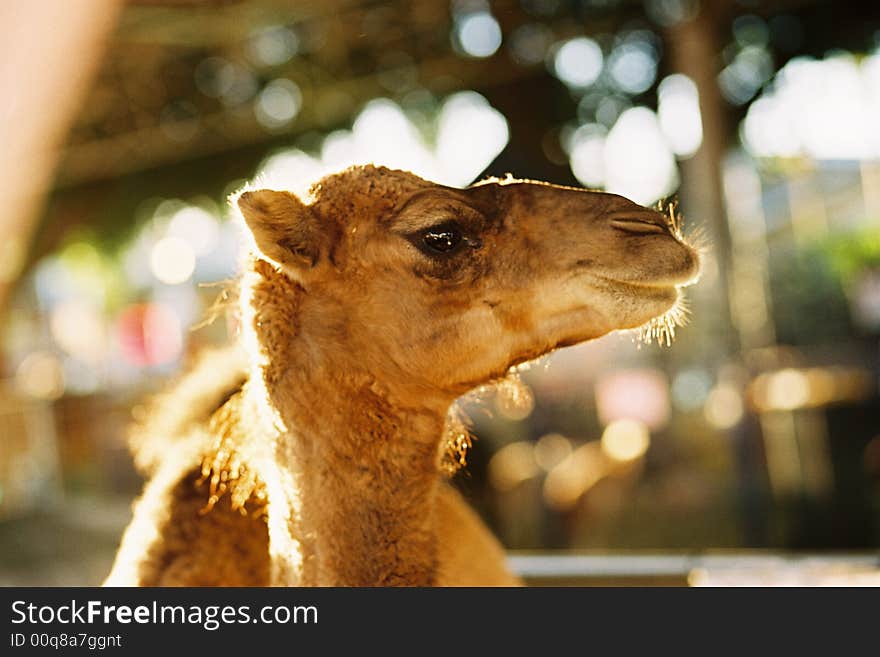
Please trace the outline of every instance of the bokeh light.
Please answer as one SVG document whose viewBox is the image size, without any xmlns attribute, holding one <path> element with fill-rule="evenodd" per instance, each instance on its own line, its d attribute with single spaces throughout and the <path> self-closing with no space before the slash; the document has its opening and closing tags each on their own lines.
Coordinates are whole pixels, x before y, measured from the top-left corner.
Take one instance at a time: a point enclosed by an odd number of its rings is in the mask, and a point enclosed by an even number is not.
<svg viewBox="0 0 880 657">
<path fill-rule="evenodd" d="M 598 79 L 603 67 L 603 56 L 602 49 L 596 41 L 587 37 L 578 37 L 565 42 L 557 48 L 553 61 L 553 69 L 557 77 L 568 86 L 576 88 L 584 88 L 590 86 Z"/>
<path fill-rule="evenodd" d="M 507 122 L 503 115 L 489 105 L 485 98 L 475 92 L 466 92 L 455 93 L 443 102 L 438 121 L 436 151 L 439 179 L 455 186 L 465 186 L 474 180 L 506 146 L 509 138 Z"/>
<path fill-rule="evenodd" d="M 809 381 L 803 373 L 795 369 L 784 369 L 770 378 L 767 388 L 767 403 L 769 407 L 785 410 L 789 410 L 803 406 L 810 400 L 810 388 Z"/>
<path fill-rule="evenodd" d="M 183 283 L 191 277 L 195 269 L 195 253 L 189 243 L 179 237 L 169 236 L 158 240 L 152 248 L 150 256 L 150 265 L 152 273 L 159 281 L 171 285 Z"/>
<path fill-rule="evenodd" d="M 662 130 L 657 115 L 646 107 L 636 107 L 624 110 L 608 133 L 602 125 L 589 123 L 582 126 L 568 139 L 569 164 L 573 174 L 586 187 L 604 187 L 607 191 L 621 194 L 641 203 L 647 204 L 669 195 L 678 185 L 678 171 L 673 153 L 667 137 Z M 679 133 L 679 146 L 692 146 L 694 128 L 690 125 L 685 129 L 690 133 L 682 138 Z M 684 139 L 689 139 L 691 143 L 683 144 Z"/>
<path fill-rule="evenodd" d="M 741 105 L 750 100 L 761 87 L 773 74 L 773 62 L 772 57 L 768 50 L 762 46 L 751 45 L 743 48 L 729 65 L 722 70 L 718 77 L 718 83 L 722 93 L 727 100 L 735 105 Z"/>
<path fill-rule="evenodd" d="M 650 432 L 645 424 L 635 419 L 627 418 L 614 421 L 607 426 L 602 435 L 601 442 L 602 451 L 611 459 L 623 462 L 632 461 L 643 456 L 647 451 L 650 445 Z"/>
<path fill-rule="evenodd" d="M 623 112 L 632 106 L 628 98 L 622 96 L 612 95 L 604 95 L 598 103 L 595 110 L 595 117 L 598 122 L 607 128 L 612 127 Z"/>
<path fill-rule="evenodd" d="M 677 407 L 685 411 L 692 411 L 701 409 L 712 387 L 712 379 L 709 373 L 700 367 L 679 372 L 674 378 L 671 389 L 673 401 Z"/>
<path fill-rule="evenodd" d="M 71 298 L 60 303 L 53 310 L 50 316 L 50 327 L 52 336 L 58 345 L 72 356 L 93 364 L 98 364 L 106 351 L 106 333 L 101 309 L 81 299 Z"/>
<path fill-rule="evenodd" d="M 571 137 L 569 148 L 571 169 L 576 178 L 586 187 L 601 187 L 604 183 L 606 178 L 605 165 L 605 146 L 607 130 L 603 126 L 596 124 L 587 124 L 580 127 Z"/>
<path fill-rule="evenodd" d="M 556 433 L 550 433 L 539 438 L 534 447 L 534 459 L 538 466 L 546 472 L 550 471 L 569 456 L 573 450 L 572 442 L 563 435 Z"/>
<path fill-rule="evenodd" d="M 606 455 L 600 450 L 597 441 L 580 446 L 551 470 L 545 479 L 542 492 L 546 505 L 552 509 L 559 511 L 569 511 L 577 505 L 583 495 L 588 491 L 603 477 L 607 474 Z"/>
<path fill-rule="evenodd" d="M 286 26 L 277 25 L 262 28 L 254 32 L 251 36 L 248 43 L 248 53 L 255 63 L 266 66 L 278 66 L 288 61 L 299 51 L 299 40 L 295 32 Z"/>
<path fill-rule="evenodd" d="M 678 183 L 678 172 L 673 155 L 662 133 L 656 114 L 646 107 L 635 107 L 624 112 L 609 133 L 606 142 L 606 156 L 605 161 L 606 181 L 605 188 L 609 191 L 623 195 L 641 203 L 647 204 L 667 196 L 674 191 Z"/>
<path fill-rule="evenodd" d="M 536 476 L 539 470 L 534 458 L 533 447 L 531 443 L 523 441 L 519 441 L 507 445 L 498 450 L 493 456 L 488 465 L 488 474 L 491 485 L 497 490 L 503 492 L 511 490 L 520 484 Z"/>
<path fill-rule="evenodd" d="M 187 205 L 174 213 L 169 222 L 166 234 L 171 237 L 175 237 L 187 242 L 196 256 L 203 256 L 209 253 L 217 246 L 219 239 L 219 225 L 214 215 L 200 207 Z"/>
<path fill-rule="evenodd" d="M 711 426 L 720 429 L 729 429 L 739 423 L 744 414 L 744 406 L 742 397 L 739 391 L 732 383 L 720 383 L 711 390 L 706 400 L 704 407 L 704 414 L 707 421 Z"/>
<path fill-rule="evenodd" d="M 658 116 L 661 129 L 673 153 L 682 158 L 690 157 L 699 149 L 703 138 L 702 121 L 696 85 L 686 75 L 674 74 L 663 79 L 658 88 Z"/>
<path fill-rule="evenodd" d="M 694 18 L 699 12 L 701 5 L 701 0 L 646 0 L 645 7 L 648 14 L 657 24 L 663 27 L 670 27 L 680 23 L 688 21 Z"/>
<path fill-rule="evenodd" d="M 803 155 L 818 159 L 867 159 L 880 157 L 880 128 L 876 119 L 880 114 L 880 52 L 876 52 L 858 61 L 850 55 L 834 55 L 822 60 L 800 57 L 792 59 L 777 74 L 772 85 L 750 106 L 741 130 L 743 142 L 751 154 L 761 157 L 788 157 Z"/>
<path fill-rule="evenodd" d="M 267 186 L 277 185 L 296 193 L 305 194 L 312 182 L 324 175 L 355 164 L 373 164 L 409 170 L 430 180 L 460 188 L 472 182 L 506 146 L 509 136 L 506 119 L 479 94 L 472 91 L 463 91 L 448 96 L 432 117 L 436 127 L 433 144 L 429 144 L 401 107 L 391 99 L 379 99 L 369 102 L 355 119 L 351 130 L 336 130 L 323 139 L 319 156 L 314 157 L 298 149 L 290 149 L 273 154 L 260 165 L 258 175 Z"/>
<path fill-rule="evenodd" d="M 277 79 L 272 81 L 260 92 L 255 106 L 255 110 L 258 121 L 266 128 L 275 129 L 285 126 L 291 122 L 298 114 L 302 105 L 302 94 L 298 85 L 289 79 Z"/>
<path fill-rule="evenodd" d="M 633 36 L 625 39 L 612 51 L 608 59 L 608 69 L 612 80 L 618 88 L 629 94 L 641 94 L 651 87 L 656 77 L 657 65 L 657 56 L 651 44 L 646 40 L 637 36 Z"/>
<path fill-rule="evenodd" d="M 455 33 L 455 44 L 463 53 L 472 57 L 483 58 L 493 55 L 499 48 L 502 42 L 502 32 L 497 20 L 488 11 L 481 11 L 467 14 L 456 20 Z"/>
<path fill-rule="evenodd" d="M 765 46 L 768 44 L 770 33 L 767 23 L 759 16 L 752 14 L 747 14 L 735 17 L 732 27 L 735 40 L 742 47 L 746 47 L 750 45 Z"/>
<path fill-rule="evenodd" d="M 235 83 L 236 69 L 232 63 L 223 58 L 214 56 L 204 59 L 197 65 L 194 71 L 194 80 L 197 87 L 203 94 L 212 98 L 220 98 L 229 92 Z"/>
<path fill-rule="evenodd" d="M 195 84 L 198 90 L 206 96 L 220 100 L 223 105 L 229 107 L 233 107 L 244 104 L 255 95 L 258 89 L 258 80 L 252 71 L 240 64 L 219 56 L 213 56 L 204 59 L 196 66 L 193 74 Z"/>
</svg>

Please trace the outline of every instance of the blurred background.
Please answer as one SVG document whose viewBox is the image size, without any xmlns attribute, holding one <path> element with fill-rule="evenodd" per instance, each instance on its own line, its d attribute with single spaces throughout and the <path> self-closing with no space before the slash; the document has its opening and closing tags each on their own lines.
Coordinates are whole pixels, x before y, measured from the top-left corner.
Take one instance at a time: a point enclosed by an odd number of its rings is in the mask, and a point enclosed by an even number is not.
<svg viewBox="0 0 880 657">
<path fill-rule="evenodd" d="M 690 321 L 671 345 L 641 344 L 631 335 L 616 335 L 553 354 L 522 372 L 523 383 L 466 403 L 476 437 L 467 468 L 455 478 L 533 583 L 809 583 L 877 580 L 880 538 L 880 4 L 823 0 L 322 0 L 48 0 L 38 3 L 6 2 L 0 10 L 0 165 L 5 199 L 0 228 L 0 585 L 96 585 L 106 575 L 141 482 L 125 449 L 125 428 L 138 404 L 206 345 L 224 343 L 234 330 L 225 316 L 206 322 L 223 282 L 236 275 L 240 238 L 224 197 L 257 173 L 301 184 L 353 162 L 371 161 L 409 170 L 447 185 L 465 186 L 482 176 L 506 174 L 617 192 L 647 205 L 677 192 L 687 227 L 709 245 L 701 282 L 689 291 Z"/>
</svg>

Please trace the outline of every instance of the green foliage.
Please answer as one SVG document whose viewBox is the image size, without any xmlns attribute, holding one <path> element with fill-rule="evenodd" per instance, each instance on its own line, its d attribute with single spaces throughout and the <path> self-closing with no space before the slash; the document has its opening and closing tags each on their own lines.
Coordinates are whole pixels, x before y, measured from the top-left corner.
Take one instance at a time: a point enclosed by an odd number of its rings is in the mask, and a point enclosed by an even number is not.
<svg viewBox="0 0 880 657">
<path fill-rule="evenodd" d="M 771 285 L 774 317 L 778 340 L 782 343 L 803 345 L 837 341 L 851 336 L 852 330 L 847 300 L 839 276 L 824 253 L 816 248 L 802 249 L 785 247 L 773 249 L 771 256 Z"/>
<path fill-rule="evenodd" d="M 880 268 L 880 228 L 870 227 L 848 233 L 835 236 L 820 244 L 819 249 L 844 285 L 849 285 L 865 270 Z"/>
<path fill-rule="evenodd" d="M 833 235 L 806 248 L 778 247 L 774 249 L 771 258 L 771 280 L 777 336 L 782 343 L 805 344 L 852 338 L 854 330 L 847 292 L 851 291 L 865 272 L 880 268 L 880 228 L 866 227 L 849 232 Z"/>
</svg>

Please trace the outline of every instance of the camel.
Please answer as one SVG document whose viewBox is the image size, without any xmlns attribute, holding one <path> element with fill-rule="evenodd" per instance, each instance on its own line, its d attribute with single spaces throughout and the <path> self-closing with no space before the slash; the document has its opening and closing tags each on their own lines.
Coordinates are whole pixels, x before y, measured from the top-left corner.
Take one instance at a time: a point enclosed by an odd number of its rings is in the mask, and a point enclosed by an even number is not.
<svg viewBox="0 0 880 657">
<path fill-rule="evenodd" d="M 352 586 L 515 585 L 522 583 L 506 568 L 502 546 L 447 480 L 443 466 L 450 436 L 446 419 L 457 398 L 550 351 L 619 330 L 662 325 L 675 315 L 683 286 L 696 280 L 699 258 L 669 216 L 613 194 L 516 179 L 488 179 L 465 189 L 448 188 L 406 172 L 360 165 L 323 178 L 302 199 L 287 191 L 249 187 L 232 198 L 253 240 L 238 291 L 241 323 L 239 346 L 209 355 L 159 402 L 158 411 L 144 421 L 133 442 L 137 463 L 149 476 L 106 585 Z"/>
</svg>

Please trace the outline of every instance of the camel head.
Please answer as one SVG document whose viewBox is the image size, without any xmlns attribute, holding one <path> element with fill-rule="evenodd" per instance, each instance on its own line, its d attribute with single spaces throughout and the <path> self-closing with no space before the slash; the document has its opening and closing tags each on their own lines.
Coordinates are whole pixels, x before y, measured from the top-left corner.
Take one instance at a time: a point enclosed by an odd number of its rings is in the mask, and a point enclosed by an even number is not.
<svg viewBox="0 0 880 657">
<path fill-rule="evenodd" d="M 295 305 L 298 318 L 288 318 L 315 365 L 362 372 L 411 401 L 449 399 L 503 374 L 514 365 L 560 347 L 595 338 L 616 330 L 636 328 L 674 309 L 680 298 L 680 288 L 696 278 L 699 258 L 665 215 L 616 195 L 519 180 L 488 180 L 463 190 L 432 183 L 406 172 L 366 166 L 322 178 L 305 200 L 285 191 L 257 189 L 240 193 L 236 202 L 254 238 L 258 258 L 273 264 L 272 272 L 287 278 L 301 297 Z"/>
</svg>

